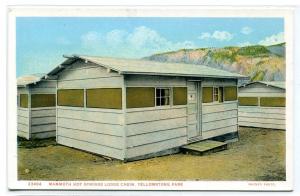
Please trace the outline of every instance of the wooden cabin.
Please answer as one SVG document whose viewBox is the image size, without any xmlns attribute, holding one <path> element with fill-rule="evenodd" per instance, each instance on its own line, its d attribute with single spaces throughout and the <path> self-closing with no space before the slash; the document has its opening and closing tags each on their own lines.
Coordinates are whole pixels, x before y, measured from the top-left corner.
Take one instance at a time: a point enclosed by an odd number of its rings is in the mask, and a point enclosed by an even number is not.
<svg viewBox="0 0 300 196">
<path fill-rule="evenodd" d="M 238 116 L 237 83 L 238 79 L 245 76 L 200 65 L 155 62 L 140 60 L 108 58 L 85 56 L 64 56 L 68 59 L 51 71 L 48 76 L 57 78 L 57 143 L 125 161 L 141 159 L 178 152 L 179 147 L 186 144 L 211 138 L 223 140 L 231 140 L 237 138 L 238 125 L 237 114 Z"/>
<path fill-rule="evenodd" d="M 285 96 L 285 82 L 281 81 L 268 82 L 262 81 L 253 82 L 239 87 L 239 125 L 241 126 L 258 127 L 262 128 L 281 129 L 285 129 L 285 105 L 286 101 Z"/>
<path fill-rule="evenodd" d="M 28 139 L 40 139 L 44 138 L 55 137 L 56 133 L 56 80 L 47 80 L 42 76 L 29 75 L 31 76 L 24 76 L 17 79 L 17 119 L 17 124 L 18 136 Z"/>
</svg>

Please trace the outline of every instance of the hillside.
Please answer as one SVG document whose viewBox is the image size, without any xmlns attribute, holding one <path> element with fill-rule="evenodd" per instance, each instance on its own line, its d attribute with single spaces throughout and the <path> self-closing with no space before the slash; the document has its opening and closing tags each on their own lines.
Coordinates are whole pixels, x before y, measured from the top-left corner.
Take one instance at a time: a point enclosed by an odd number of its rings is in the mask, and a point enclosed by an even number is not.
<svg viewBox="0 0 300 196">
<path fill-rule="evenodd" d="M 148 60 L 164 62 L 180 62 L 196 64 L 201 64 L 216 68 L 238 73 L 249 76 L 251 81 L 263 80 L 266 81 L 274 81 L 285 80 L 285 43 L 270 46 L 252 45 L 254 46 L 236 47 L 212 48 L 184 49 L 152 55 L 148 57 L 142 58 Z"/>
</svg>

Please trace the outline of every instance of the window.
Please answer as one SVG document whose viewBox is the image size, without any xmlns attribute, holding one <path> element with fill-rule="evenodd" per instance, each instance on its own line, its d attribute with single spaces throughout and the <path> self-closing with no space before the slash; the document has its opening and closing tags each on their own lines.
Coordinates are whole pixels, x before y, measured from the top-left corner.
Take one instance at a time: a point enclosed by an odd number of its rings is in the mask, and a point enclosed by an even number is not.
<svg viewBox="0 0 300 196">
<path fill-rule="evenodd" d="M 55 100 L 55 94 L 32 94 L 31 97 L 31 106 L 32 108 L 43 107 L 52 107 L 56 105 Z"/>
<path fill-rule="evenodd" d="M 84 107 L 84 90 L 82 89 L 59 89 L 57 92 L 57 105 L 60 106 L 65 106 L 80 107 Z"/>
<path fill-rule="evenodd" d="M 159 106 L 170 105 L 170 89 L 168 88 L 156 88 L 156 106 Z"/>
<path fill-rule="evenodd" d="M 219 87 L 219 102 L 224 102 L 224 88 L 223 87 Z"/>
<path fill-rule="evenodd" d="M 20 107 L 24 108 L 28 108 L 28 94 L 20 94 Z"/>
<path fill-rule="evenodd" d="M 240 97 L 238 99 L 240 107 L 241 106 L 258 106 L 258 97 Z"/>
<path fill-rule="evenodd" d="M 100 88 L 96 89 L 87 89 L 86 92 L 86 105 L 87 107 L 96 108 L 115 109 L 122 109 L 122 89 L 120 88 Z"/>
<path fill-rule="evenodd" d="M 135 108 L 150 107 L 154 107 L 155 105 L 155 88 L 153 87 L 127 87 L 126 90 L 126 107 L 129 108 Z"/>
<path fill-rule="evenodd" d="M 202 102 L 204 103 L 208 103 L 213 102 L 213 87 L 203 87 L 202 90 L 203 90 L 202 95 Z"/>
<path fill-rule="evenodd" d="M 237 87 L 235 86 L 227 86 L 229 87 L 224 87 L 224 100 L 227 101 L 233 101 L 237 100 Z"/>
<path fill-rule="evenodd" d="M 213 100 L 214 102 L 219 101 L 219 88 L 215 87 L 213 87 Z"/>
<path fill-rule="evenodd" d="M 285 97 L 261 97 L 260 100 L 260 106 L 263 107 L 285 107 Z"/>
<path fill-rule="evenodd" d="M 186 105 L 187 103 L 187 88 L 185 87 L 174 87 L 173 90 L 173 105 Z"/>
</svg>

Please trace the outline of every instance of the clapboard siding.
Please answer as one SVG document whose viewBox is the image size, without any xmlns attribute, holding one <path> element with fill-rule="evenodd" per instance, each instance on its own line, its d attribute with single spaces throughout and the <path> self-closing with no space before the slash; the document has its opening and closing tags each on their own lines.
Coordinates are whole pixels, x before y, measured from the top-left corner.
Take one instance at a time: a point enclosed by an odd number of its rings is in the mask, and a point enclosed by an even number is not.
<svg viewBox="0 0 300 196">
<path fill-rule="evenodd" d="M 59 136 L 61 136 L 71 138 L 79 139 L 83 141 L 94 143 L 108 147 L 114 148 L 117 149 L 122 150 L 123 145 L 119 145 L 123 143 L 123 139 L 120 135 L 120 137 L 109 135 L 105 135 L 100 133 L 85 131 L 81 130 L 71 129 L 60 127 L 59 128 Z"/>
<path fill-rule="evenodd" d="M 55 117 L 56 115 L 56 111 L 55 107 L 46 107 L 48 108 L 44 107 L 46 108 L 32 108 L 31 111 L 31 117 L 46 117 L 51 116 Z"/>
<path fill-rule="evenodd" d="M 60 106 L 57 110 L 57 132 L 58 138 L 64 138 L 57 140 L 60 144 L 78 148 L 84 150 L 119 159 L 123 159 L 122 153 L 124 150 L 124 114 L 118 110 L 108 110 L 98 109 L 94 108 L 92 109 L 65 107 Z M 91 150 L 92 147 L 99 148 Z"/>
<path fill-rule="evenodd" d="M 124 117 L 122 113 L 112 112 L 114 111 L 108 112 L 103 112 L 95 109 L 93 110 L 77 110 L 70 108 L 70 109 L 67 107 L 60 107 L 59 106 L 57 116 L 58 114 L 58 118 L 70 118 L 84 121 L 88 121 L 101 123 L 105 124 L 122 125 L 124 122 Z"/>
<path fill-rule="evenodd" d="M 60 136 L 58 134 L 57 141 L 58 143 L 64 145 L 75 148 L 80 149 L 94 153 L 104 155 L 118 159 L 122 160 L 124 159 L 123 154 L 123 150 L 120 150 L 113 148 L 101 145 L 96 143 L 92 143 L 88 141 L 79 140 L 81 139 L 79 138 L 71 138 Z"/>
<path fill-rule="evenodd" d="M 26 125 L 29 125 L 29 118 L 27 117 L 18 116 L 17 121 L 18 119 L 18 123 Z"/>
<path fill-rule="evenodd" d="M 228 133 L 237 131 L 238 117 L 238 108 L 237 101 L 229 101 L 231 102 L 216 103 L 202 104 L 202 138 L 205 139 Z"/>
<path fill-rule="evenodd" d="M 204 123 L 209 122 L 213 122 L 219 120 L 231 118 L 237 118 L 238 114 L 238 110 L 236 109 L 232 109 L 234 110 L 229 110 L 216 113 L 209 113 L 203 114 L 202 118 L 202 122 Z"/>
<path fill-rule="evenodd" d="M 58 88 L 61 89 L 75 89 L 90 88 L 94 88 L 109 87 L 114 88 L 121 87 L 123 80 L 124 79 L 120 76 L 116 76 L 116 77 L 95 78 L 88 78 L 81 80 L 74 80 L 62 81 L 58 81 Z"/>
<path fill-rule="evenodd" d="M 181 118 L 176 118 L 160 120 L 158 121 L 144 122 L 135 124 L 131 124 L 127 125 L 127 134 L 128 136 L 140 134 L 148 133 L 152 132 L 165 130 L 169 129 L 173 129 L 182 127 L 186 127 L 186 117 L 179 117 Z"/>
<path fill-rule="evenodd" d="M 279 125 L 277 124 L 284 125 L 285 123 L 285 119 L 276 119 L 268 118 L 267 114 L 266 117 L 266 118 L 249 117 L 239 117 L 239 121 L 242 122 L 255 122 L 259 123 L 274 124 Z"/>
<path fill-rule="evenodd" d="M 55 131 L 56 129 L 56 125 L 57 124 L 53 123 L 46 126 L 44 125 L 35 125 L 31 126 L 31 132 L 34 133 L 39 133 L 44 132 Z"/>
<path fill-rule="evenodd" d="M 260 127 L 263 128 L 281 129 L 285 129 L 285 107 L 271 107 L 249 106 L 239 106 L 239 111 L 238 113 L 239 117 L 238 122 L 240 126 Z M 261 83 L 253 83 L 248 85 L 240 87 L 239 90 L 239 97 L 285 97 L 285 89 L 275 87 L 266 85 Z"/>
<path fill-rule="evenodd" d="M 174 77 L 156 76 L 147 76 L 133 75 L 129 75 L 125 77 L 126 85 L 127 86 L 132 86 L 130 87 L 141 86 L 165 87 L 184 86 L 185 88 L 186 84 L 186 79 L 182 77 Z"/>
<path fill-rule="evenodd" d="M 160 131 L 154 132 L 152 132 L 145 134 L 130 136 L 127 139 L 127 147 L 129 148 L 138 146 L 143 145 L 159 142 L 165 140 L 167 140 L 171 138 L 184 137 L 186 136 L 186 128 L 184 127 L 182 128 L 178 128 Z"/>
<path fill-rule="evenodd" d="M 40 139 L 54 137 L 56 136 L 56 132 L 55 130 L 53 131 L 47 131 L 43 132 L 31 133 L 31 138 L 34 139 Z"/>
<path fill-rule="evenodd" d="M 54 123 L 54 125 L 56 121 L 56 117 L 54 116 L 50 117 L 46 116 L 47 117 L 32 117 L 31 124 L 34 125 L 46 125 Z"/>
<path fill-rule="evenodd" d="M 79 61 L 75 63 L 69 68 L 68 68 L 60 73 L 58 79 L 58 88 L 61 89 L 71 89 L 90 88 L 113 87 L 122 87 L 123 83 L 123 76 L 120 75 L 114 72 L 107 72 L 107 69 L 105 69 L 99 66 L 97 67 L 92 63 L 86 63 L 82 61 Z"/>
<path fill-rule="evenodd" d="M 27 139 L 29 139 L 29 109 L 27 108 L 22 108 L 18 107 L 17 112 L 17 134 L 19 137 L 23 137 Z"/>
<path fill-rule="evenodd" d="M 244 93 L 239 93 L 239 97 L 285 97 L 285 93 L 280 93 L 272 92 L 264 93 L 248 92 L 249 93 L 245 92 L 246 93 L 242 92 Z"/>
<path fill-rule="evenodd" d="M 231 126 L 225 127 L 224 127 L 216 129 L 215 129 L 208 131 L 202 133 L 202 139 L 206 139 L 218 136 L 223 135 L 228 133 L 237 132 L 238 130 L 236 125 Z"/>
<path fill-rule="evenodd" d="M 25 137 L 23 138 L 29 139 L 29 126 L 27 125 L 23 125 L 25 124 L 18 123 L 17 126 L 17 131 L 18 129 L 17 135 L 20 137 Z"/>
<path fill-rule="evenodd" d="M 132 158 L 140 156 L 158 152 L 174 148 L 184 145 L 187 141 L 187 137 L 186 136 L 182 136 L 184 137 L 171 138 L 167 140 L 163 140 L 155 143 L 147 144 L 131 148 L 128 148 L 126 153 L 127 155 L 126 159 L 127 158 Z"/>
<path fill-rule="evenodd" d="M 56 111 L 55 107 L 41 107 L 37 108 L 32 108 L 31 111 L 31 137 L 34 138 L 51 137 L 55 136 L 56 126 L 55 128 L 56 122 Z M 44 131 L 44 135 L 43 133 Z"/>
<path fill-rule="evenodd" d="M 285 107 L 271 107 L 265 108 L 267 107 L 246 106 L 239 106 L 239 125 L 242 126 L 260 127 L 265 128 L 281 129 L 285 129 Z"/>
<path fill-rule="evenodd" d="M 184 117 L 186 116 L 186 108 L 184 105 L 183 107 L 177 108 L 165 109 L 161 109 L 153 108 L 153 110 L 149 110 L 143 111 L 145 110 L 140 111 L 130 112 L 130 110 L 127 110 L 126 121 L 127 124 L 133 124 L 138 123 L 151 121 L 155 121 L 173 118 Z"/>
<path fill-rule="evenodd" d="M 186 143 L 187 127 L 187 110 L 186 106 L 179 106 L 181 107 L 169 108 L 164 108 L 162 109 L 154 108 L 150 110 L 135 110 L 133 111 L 127 110 L 126 115 L 126 149 L 126 158 L 132 158 L 138 156 L 144 155 L 161 151 L 167 150 L 171 148 L 178 147 Z M 174 143 L 175 140 L 180 141 L 178 144 Z"/>
<path fill-rule="evenodd" d="M 239 106 L 239 111 L 243 112 L 256 113 L 273 114 L 281 114 L 285 115 L 285 107 L 263 107 L 243 106 Z"/>
<path fill-rule="evenodd" d="M 39 139 L 51 137 L 54 137 L 56 133 L 56 107 L 46 107 L 30 108 L 30 109 L 26 108 L 22 108 L 18 107 L 18 123 L 22 123 L 22 125 L 18 126 L 18 130 L 22 129 L 26 131 L 28 135 L 24 138 L 29 139 Z M 30 95 L 35 94 L 56 94 L 56 80 L 43 80 L 29 85 L 25 88 L 18 88 L 18 94 L 25 93 L 29 94 L 29 107 L 30 107 Z M 23 133 L 19 135 L 23 138 Z"/>
<path fill-rule="evenodd" d="M 64 72 L 60 74 L 60 81 L 69 80 L 79 80 L 87 78 L 94 78 L 114 76 L 120 76 L 116 73 L 107 73 L 107 71 L 106 69 L 99 66 L 95 66 L 91 64 L 88 64 L 86 67 L 80 68 L 73 67 L 73 68 L 68 69 L 68 72 Z"/>
<path fill-rule="evenodd" d="M 96 134 L 110 135 L 115 136 L 122 136 L 123 134 L 123 125 L 107 124 L 96 122 L 87 121 L 83 120 L 70 118 L 66 118 L 58 117 L 57 121 L 58 131 L 58 135 L 60 131 L 61 126 L 63 128 L 67 128 L 71 129 L 78 130 L 93 132 Z"/>
<path fill-rule="evenodd" d="M 25 131 L 20 131 L 24 129 L 20 129 L 19 131 L 18 129 L 18 136 L 24 138 L 29 139 L 29 132 Z"/>
<path fill-rule="evenodd" d="M 215 113 L 231 110 L 237 110 L 238 108 L 237 101 L 229 101 L 231 102 L 217 103 L 212 103 L 206 104 L 202 104 L 202 114 Z"/>
<path fill-rule="evenodd" d="M 282 113 L 268 113 L 266 116 L 266 113 L 252 112 L 244 112 L 242 108 L 239 108 L 239 113 L 238 111 L 239 117 L 259 118 L 263 118 L 278 119 L 285 119 L 285 115 L 284 113 L 280 114 Z"/>
<path fill-rule="evenodd" d="M 18 116 L 27 117 L 28 119 L 29 115 L 29 110 L 26 108 L 27 109 L 23 108 L 18 108 L 18 113 L 17 114 Z"/>
<path fill-rule="evenodd" d="M 237 126 L 237 118 L 231 118 L 227 119 L 221 120 L 211 122 L 203 123 L 202 126 L 202 132 L 209 131 L 216 129 L 218 129 L 229 126 L 235 126 L 233 125 Z"/>
</svg>

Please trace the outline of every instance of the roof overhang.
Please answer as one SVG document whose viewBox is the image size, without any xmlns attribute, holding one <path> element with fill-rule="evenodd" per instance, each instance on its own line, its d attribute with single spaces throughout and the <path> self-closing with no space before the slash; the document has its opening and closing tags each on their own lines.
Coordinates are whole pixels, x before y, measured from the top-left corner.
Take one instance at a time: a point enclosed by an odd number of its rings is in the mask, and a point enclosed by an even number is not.
<svg viewBox="0 0 300 196">
<path fill-rule="evenodd" d="M 237 76 L 225 76 L 209 75 L 205 74 L 201 75 L 197 74 L 191 74 L 171 73 L 165 73 L 147 72 L 143 72 L 125 71 L 119 70 L 109 65 L 100 63 L 92 60 L 93 59 L 89 59 L 82 57 L 84 56 L 76 55 L 63 55 L 64 58 L 68 58 L 66 60 L 57 66 L 46 75 L 51 76 L 55 75 L 74 63 L 78 60 L 82 60 L 86 63 L 90 62 L 105 68 L 109 70 L 111 70 L 123 75 L 150 75 L 169 76 L 189 77 L 194 77 L 213 78 L 217 78 L 236 79 L 247 79 L 250 77 L 241 75 Z"/>
</svg>

